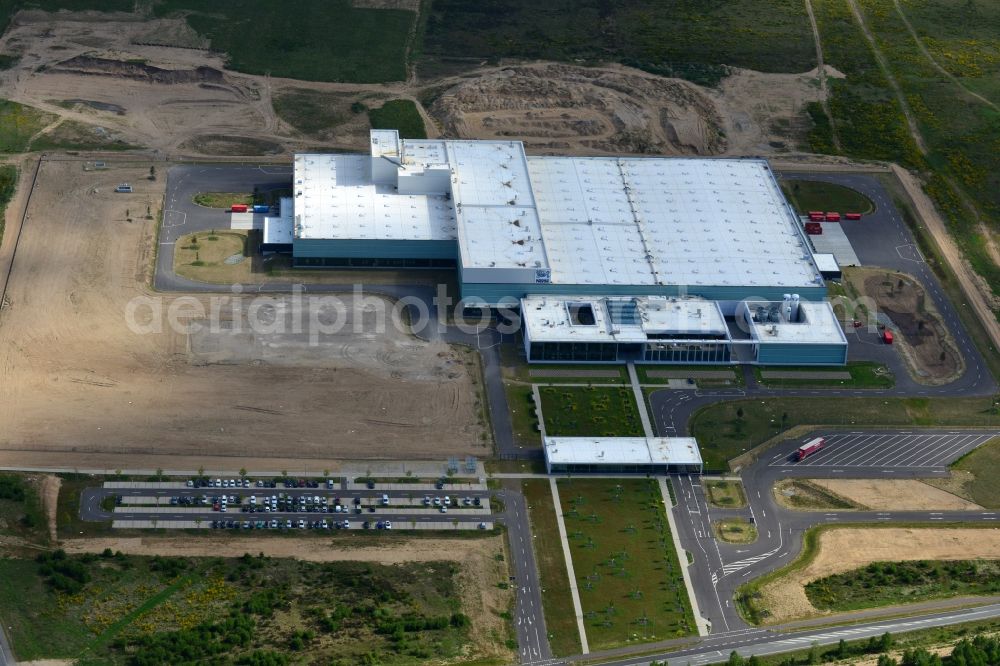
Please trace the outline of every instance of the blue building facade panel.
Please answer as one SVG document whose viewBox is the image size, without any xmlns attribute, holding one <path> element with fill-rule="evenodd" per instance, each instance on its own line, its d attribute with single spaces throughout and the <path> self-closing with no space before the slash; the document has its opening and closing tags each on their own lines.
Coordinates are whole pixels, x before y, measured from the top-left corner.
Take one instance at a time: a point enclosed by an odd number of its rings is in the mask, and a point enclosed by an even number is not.
<svg viewBox="0 0 1000 666">
<path fill-rule="evenodd" d="M 842 365 L 847 363 L 847 344 L 789 344 L 773 343 L 758 345 L 757 363 L 763 365 Z"/>
<path fill-rule="evenodd" d="M 293 250 L 295 258 L 346 258 L 369 259 L 444 259 L 457 260 L 458 250 L 457 242 L 453 240 L 427 240 L 417 241 L 395 240 L 348 240 L 326 239 L 294 239 Z"/>
<path fill-rule="evenodd" d="M 781 300 L 783 295 L 792 291 L 799 294 L 804 301 L 823 301 L 827 293 L 825 286 L 789 288 L 785 287 L 692 286 L 662 285 L 592 285 L 548 284 L 480 284 L 461 282 L 461 295 L 463 299 L 479 300 L 488 305 L 496 305 L 504 299 L 518 299 L 528 294 L 632 296 L 697 296 L 708 300 L 725 301 L 739 301 L 745 299 Z"/>
</svg>

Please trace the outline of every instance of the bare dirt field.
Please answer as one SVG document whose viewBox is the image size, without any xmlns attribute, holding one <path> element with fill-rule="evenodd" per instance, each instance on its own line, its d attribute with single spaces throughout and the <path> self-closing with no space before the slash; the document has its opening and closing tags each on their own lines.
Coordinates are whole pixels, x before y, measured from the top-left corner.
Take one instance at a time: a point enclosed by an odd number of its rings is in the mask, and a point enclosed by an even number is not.
<svg viewBox="0 0 1000 666">
<path fill-rule="evenodd" d="M 0 97 L 35 106 L 60 117 L 47 132 L 58 131 L 59 123 L 81 123 L 133 145 L 147 147 L 165 155 L 274 155 L 328 148 L 363 150 L 367 145 L 367 116 L 348 111 L 355 101 L 377 107 L 387 98 L 416 100 L 431 137 L 524 139 L 529 152 L 569 154 L 771 154 L 795 151 L 809 125 L 803 107 L 823 95 L 817 71 L 794 74 L 770 74 L 738 69 L 715 89 L 615 65 L 587 68 L 546 62 L 502 67 L 489 66 L 442 79 L 381 84 L 316 83 L 242 74 L 225 70 L 223 56 L 206 50 L 207 44 L 181 19 L 151 19 L 135 14 L 21 11 L 0 41 L 0 52 L 21 56 L 18 64 L 0 74 Z M 329 126 L 301 132 L 276 114 L 273 101 L 312 93 L 321 106 L 329 107 Z M 414 9 L 417 0 L 357 0 L 358 6 Z M 418 101 L 422 99 L 436 100 L 426 111 Z M 840 75 L 827 66 L 827 77 Z"/>
<path fill-rule="evenodd" d="M 814 71 L 799 75 L 767 74 L 739 69 L 716 89 L 709 89 L 678 79 L 667 79 L 622 66 L 578 67 L 562 64 L 544 63 L 481 70 L 480 76 L 471 76 L 443 92 L 428 111 L 448 136 L 490 139 L 519 138 L 530 152 L 566 154 L 611 154 L 634 153 L 699 155 L 769 153 L 792 150 L 805 129 L 801 113 L 806 103 L 820 99 Z"/>
<path fill-rule="evenodd" d="M 988 529 L 952 528 L 838 528 L 826 530 L 820 535 L 817 557 L 803 568 L 764 586 L 760 591 L 763 597 L 761 605 L 771 611 L 766 623 L 771 624 L 823 614 L 810 604 L 803 587 L 811 581 L 827 576 L 852 570 L 877 561 L 904 561 L 920 559 L 932 560 L 995 559 L 1000 558 L 1000 530 Z"/>
<path fill-rule="evenodd" d="M 129 554 L 187 557 L 241 557 L 244 553 L 259 554 L 274 557 L 287 557 L 316 562 L 361 561 L 391 565 L 412 562 L 453 561 L 460 564 L 458 579 L 463 611 L 472 619 L 472 642 L 487 656 L 511 657 L 500 638 L 506 634 L 505 622 L 500 614 L 509 611 L 513 592 L 501 589 L 498 584 L 508 580 L 506 558 L 498 560 L 496 556 L 506 551 L 503 536 L 480 538 L 446 539 L 410 539 L 379 535 L 379 545 L 355 545 L 360 539 L 335 539 L 325 543 L 323 539 L 279 538 L 219 538 L 214 536 L 182 537 L 158 537 L 71 539 L 60 544 L 69 553 L 100 553 L 107 548 Z"/>
<path fill-rule="evenodd" d="M 900 334 L 897 339 L 911 374 L 919 382 L 930 385 L 946 384 L 961 376 L 965 368 L 965 360 L 955 345 L 952 337 L 932 302 L 921 285 L 910 276 L 902 273 L 872 269 L 853 268 L 845 272 L 845 277 L 857 292 L 874 299 L 879 309 L 889 317 Z"/>
<path fill-rule="evenodd" d="M 162 467 L 165 455 L 264 458 L 285 456 L 317 459 L 422 458 L 488 454 L 481 423 L 476 359 L 445 345 L 423 343 L 389 325 L 383 333 L 373 326 L 386 302 L 372 296 L 363 302 L 342 298 L 343 311 L 328 303 L 316 309 L 322 322 L 344 321 L 340 331 L 310 338 L 307 316 L 302 334 L 270 327 L 276 316 L 293 308 L 281 298 L 227 297 L 215 326 L 208 325 L 211 304 L 207 296 L 198 298 L 150 294 L 145 286 L 154 252 L 154 221 L 125 222 L 125 208 L 139 209 L 161 198 L 163 183 L 146 181 L 149 163 L 111 164 L 107 171 L 85 171 L 81 161 L 45 161 L 31 201 L 0 320 L 0 423 L 0 466 L 23 460 L 38 452 L 57 456 L 71 466 L 88 467 L 87 453 L 121 460 L 115 467 Z M 175 331 L 166 318 L 151 316 L 158 303 L 165 314 L 180 306 L 185 305 L 177 321 L 191 329 Z M 131 298 L 146 298 L 133 319 L 152 333 L 129 328 L 126 317 Z M 114 184 L 124 181 L 137 183 L 133 195 L 111 194 Z M 243 326 L 252 315 L 261 326 L 256 330 Z M 164 320 L 159 331 L 148 324 Z"/>
<path fill-rule="evenodd" d="M 810 479 L 809 481 L 838 495 L 873 510 L 966 510 L 983 509 L 979 505 L 918 480 L 908 479 L 885 480 L 881 479 Z"/>
</svg>

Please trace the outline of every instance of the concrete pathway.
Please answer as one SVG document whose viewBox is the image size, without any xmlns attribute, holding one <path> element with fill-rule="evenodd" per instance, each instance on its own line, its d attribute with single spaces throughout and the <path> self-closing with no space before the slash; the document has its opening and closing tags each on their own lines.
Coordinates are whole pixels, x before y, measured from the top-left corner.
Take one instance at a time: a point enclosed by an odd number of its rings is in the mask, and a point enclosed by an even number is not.
<svg viewBox="0 0 1000 666">
<path fill-rule="evenodd" d="M 568 538 L 563 517 L 557 483 L 555 477 L 549 477 L 550 485 L 557 521 L 559 533 L 568 575 L 571 593 L 580 639 L 582 654 L 590 653 L 585 628 L 582 607 L 577 586 L 576 578 L 568 542 Z"/>
<path fill-rule="evenodd" d="M 634 363 L 630 362 L 626 365 L 631 384 L 633 390 L 644 432 L 647 438 L 651 438 L 655 436 L 646 407 L 641 385 L 638 378 Z"/>
</svg>

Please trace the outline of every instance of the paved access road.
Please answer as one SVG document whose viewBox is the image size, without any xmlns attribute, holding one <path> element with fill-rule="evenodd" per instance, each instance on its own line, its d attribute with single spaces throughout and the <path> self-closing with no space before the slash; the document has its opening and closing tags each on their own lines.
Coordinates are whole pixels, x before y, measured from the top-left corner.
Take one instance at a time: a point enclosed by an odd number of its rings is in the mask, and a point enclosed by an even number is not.
<svg viewBox="0 0 1000 666">
<path fill-rule="evenodd" d="M 998 512 L 981 510 L 957 511 L 792 511 L 777 505 L 772 495 L 773 484 L 784 478 L 923 478 L 947 475 L 947 465 L 968 451 L 1000 435 L 1000 430 L 886 430 L 817 432 L 779 444 L 740 473 L 749 506 L 742 509 L 722 509 L 709 506 L 699 477 L 683 475 L 672 476 L 677 503 L 673 510 L 682 544 L 695 558 L 690 572 L 702 613 L 713 624 L 713 633 L 747 628 L 732 602 L 739 586 L 793 560 L 801 550 L 804 532 L 815 525 L 840 522 L 860 522 L 880 524 L 923 522 L 930 524 L 941 522 L 998 523 Z M 759 537 L 753 544 L 739 545 L 721 543 L 713 537 L 712 522 L 735 515 L 755 522 Z M 800 462 L 794 460 L 794 450 L 817 435 L 827 437 L 827 447 Z"/>
<path fill-rule="evenodd" d="M 0 666 L 16 666 L 16 661 L 8 642 L 5 630 L 5 627 L 0 627 Z"/>
<path fill-rule="evenodd" d="M 652 660 L 665 660 L 671 666 L 696 665 L 725 662 L 731 652 L 735 650 L 745 657 L 771 655 L 796 650 L 807 649 L 814 643 L 825 646 L 838 643 L 841 639 L 849 641 L 881 636 L 886 632 L 895 634 L 1000 617 L 1000 604 L 991 604 L 973 608 L 935 613 L 916 618 L 904 618 L 861 623 L 841 628 L 808 630 L 783 633 L 780 626 L 769 630 L 755 630 L 744 632 L 736 632 L 702 639 L 693 647 L 681 648 L 641 657 L 599 659 L 593 662 L 609 666 L 648 666 Z M 588 660 L 595 656 L 588 654 Z"/>
</svg>

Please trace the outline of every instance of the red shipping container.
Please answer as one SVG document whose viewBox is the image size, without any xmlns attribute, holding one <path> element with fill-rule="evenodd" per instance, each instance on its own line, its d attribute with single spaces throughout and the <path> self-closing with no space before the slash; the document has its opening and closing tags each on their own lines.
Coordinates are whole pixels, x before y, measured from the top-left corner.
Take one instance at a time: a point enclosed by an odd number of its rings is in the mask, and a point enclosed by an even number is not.
<svg viewBox="0 0 1000 666">
<path fill-rule="evenodd" d="M 861 220 L 862 215 L 859 213 L 846 213 L 844 217 L 848 220 Z"/>
<path fill-rule="evenodd" d="M 819 216 L 823 216 L 825 212 L 821 211 L 809 211 L 808 214 L 809 217 Z"/>
<path fill-rule="evenodd" d="M 827 212 L 825 216 L 825 220 L 828 221 L 835 222 L 840 221 L 840 214 L 837 212 Z"/>
<path fill-rule="evenodd" d="M 812 235 L 822 235 L 822 225 L 817 222 L 809 222 L 805 224 L 805 230 L 807 234 Z"/>
<path fill-rule="evenodd" d="M 822 213 L 809 213 L 809 220 L 815 222 L 820 222 L 825 220 L 825 215 Z"/>
<path fill-rule="evenodd" d="M 248 204 L 232 204 L 231 208 L 231 212 L 236 213 L 243 213 L 248 212 Z"/>
</svg>

